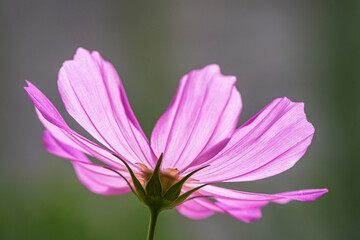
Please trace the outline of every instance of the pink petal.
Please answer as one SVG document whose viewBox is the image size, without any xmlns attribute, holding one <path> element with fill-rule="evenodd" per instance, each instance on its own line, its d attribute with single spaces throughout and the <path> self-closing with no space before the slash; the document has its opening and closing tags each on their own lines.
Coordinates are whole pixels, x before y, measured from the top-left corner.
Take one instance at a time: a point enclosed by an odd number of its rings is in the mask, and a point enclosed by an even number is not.
<svg viewBox="0 0 360 240">
<path fill-rule="evenodd" d="M 74 60 L 66 61 L 61 69 L 59 73 L 58 87 L 65 106 L 70 115 L 93 136 L 100 142 L 108 148 L 120 154 L 129 161 L 134 162 L 139 162 L 152 167 L 157 160 L 151 149 L 148 141 L 133 113 L 128 102 L 123 86 L 117 73 L 112 64 L 104 60 L 97 51 L 90 54 L 86 49 L 79 48 L 74 56 Z"/>
<path fill-rule="evenodd" d="M 46 97 L 41 91 L 37 89 L 34 85 L 27 81 L 28 85 L 25 89 L 34 104 L 39 118 L 47 130 L 48 129 L 52 135 L 60 141 L 70 146 L 96 158 L 108 165 L 116 167 L 123 167 L 123 164 L 108 150 L 101 147 L 78 134 L 69 128 L 60 114 L 54 106 Z"/>
<path fill-rule="evenodd" d="M 234 131 L 242 105 L 240 95 L 235 87 L 236 78 L 232 76 L 225 76 L 221 74 L 220 69 L 217 65 L 210 65 L 198 70 L 194 70 L 182 78 L 177 92 L 168 109 L 158 121 L 152 133 L 151 140 L 151 145 L 157 155 L 164 152 L 163 165 L 164 168 L 178 168 L 180 171 L 186 169 L 188 165 L 195 161 L 199 163 L 206 161 L 220 151 L 226 144 Z"/>
<path fill-rule="evenodd" d="M 204 182 L 237 181 L 250 181 L 269 177 L 280 173 L 292 167 L 305 153 L 311 142 L 314 132 L 314 128 L 307 120 L 304 111 L 304 103 L 295 103 L 286 98 L 276 99 L 250 120 L 238 129 L 237 129 L 226 147 L 216 156 L 204 164 L 211 166 L 197 173 L 196 178 Z"/>
<path fill-rule="evenodd" d="M 95 193 L 105 195 L 116 195 L 121 194 L 128 193 L 130 190 L 126 182 L 120 177 L 115 173 L 101 166 L 93 164 L 91 162 L 83 153 L 78 150 L 71 147 L 61 142 L 54 138 L 48 130 L 45 130 L 43 138 L 44 146 L 49 152 L 58 156 L 72 160 L 72 163 L 79 179 L 89 190 Z M 125 175 L 129 175 L 125 172 L 121 172 Z"/>
<path fill-rule="evenodd" d="M 262 217 L 260 208 L 242 208 L 230 207 L 225 205 L 220 202 L 212 202 L 206 199 L 202 198 L 195 198 L 197 199 L 190 200 L 184 203 L 177 207 L 178 211 L 182 214 L 190 218 L 195 219 L 202 219 L 210 216 L 216 212 L 221 213 L 228 214 L 237 219 L 246 222 L 250 222 L 258 219 Z"/>
<path fill-rule="evenodd" d="M 188 201 L 187 201 L 177 207 L 177 209 L 180 213 L 189 218 L 196 219 L 198 219 L 197 220 L 206 218 L 214 214 L 216 212 L 215 211 L 208 208 L 205 201 L 210 201 L 206 199 L 194 200 L 196 199 Z"/>
<path fill-rule="evenodd" d="M 216 202 L 212 202 L 204 198 L 198 198 L 186 202 L 188 207 L 194 205 L 201 209 L 204 213 L 206 210 L 215 212 L 226 213 L 236 218 L 245 222 L 250 222 L 261 218 L 261 208 L 271 202 L 279 203 L 283 204 L 293 200 L 302 201 L 312 201 L 318 198 L 327 192 L 327 189 L 311 189 L 273 194 L 263 194 L 243 192 L 208 185 L 198 191 L 198 195 L 211 196 Z M 193 216 L 188 214 L 183 214 L 189 217 L 193 218 Z"/>
<path fill-rule="evenodd" d="M 230 200 L 228 201 L 237 200 L 246 201 L 247 204 L 250 203 L 247 201 L 256 201 L 256 203 L 263 201 L 270 201 L 280 203 L 286 203 L 293 200 L 300 201 L 313 201 L 329 191 L 326 189 L 309 189 L 294 191 L 286 192 L 275 194 L 264 194 L 244 192 L 235 190 L 228 189 L 211 185 L 207 185 L 198 191 L 202 193 L 201 194 L 214 196 L 217 199 Z M 243 205 L 245 207 L 250 207 L 247 205 Z M 250 205 L 253 207 L 255 205 Z"/>
</svg>

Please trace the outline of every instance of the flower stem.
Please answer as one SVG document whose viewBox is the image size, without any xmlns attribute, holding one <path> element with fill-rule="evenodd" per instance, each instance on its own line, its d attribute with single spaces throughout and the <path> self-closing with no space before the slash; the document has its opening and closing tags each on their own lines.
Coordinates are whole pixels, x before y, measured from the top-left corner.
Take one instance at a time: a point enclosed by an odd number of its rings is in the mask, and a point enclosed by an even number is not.
<svg viewBox="0 0 360 240">
<path fill-rule="evenodd" d="M 158 216 L 160 212 L 159 210 L 155 209 L 150 209 L 151 214 L 150 216 L 150 220 L 148 234 L 147 240 L 153 240 L 154 238 L 155 229 Z"/>
</svg>

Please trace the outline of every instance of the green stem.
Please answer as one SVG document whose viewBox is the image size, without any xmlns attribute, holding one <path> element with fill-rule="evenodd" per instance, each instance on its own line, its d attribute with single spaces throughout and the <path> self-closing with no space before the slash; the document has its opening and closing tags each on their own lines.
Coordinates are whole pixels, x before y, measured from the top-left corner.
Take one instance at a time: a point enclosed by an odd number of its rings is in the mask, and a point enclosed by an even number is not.
<svg viewBox="0 0 360 240">
<path fill-rule="evenodd" d="M 154 209 L 150 209 L 151 214 L 150 219 L 148 234 L 147 240 L 153 240 L 154 238 L 155 229 L 158 216 L 160 212 L 159 210 Z"/>
</svg>

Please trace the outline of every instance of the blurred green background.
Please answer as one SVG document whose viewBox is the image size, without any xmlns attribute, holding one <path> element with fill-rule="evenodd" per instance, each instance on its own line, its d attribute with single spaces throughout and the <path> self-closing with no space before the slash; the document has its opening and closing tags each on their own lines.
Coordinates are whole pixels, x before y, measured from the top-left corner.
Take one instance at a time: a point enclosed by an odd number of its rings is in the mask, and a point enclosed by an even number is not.
<svg viewBox="0 0 360 240">
<path fill-rule="evenodd" d="M 104 58 L 113 63 L 121 77 L 134 111 L 148 137 L 156 121 L 168 106 L 181 76 L 191 70 L 212 63 L 218 63 L 222 68 L 223 73 L 238 76 L 237 86 L 241 93 L 244 105 L 240 123 L 244 122 L 275 98 L 285 96 L 295 101 L 303 101 L 309 121 L 315 126 L 316 133 L 309 151 L 295 167 L 277 176 L 255 182 L 226 185 L 241 190 L 270 193 L 309 188 L 328 187 L 330 192 L 315 202 L 305 203 L 293 202 L 286 205 L 271 204 L 263 209 L 263 218 L 248 225 L 225 215 L 217 214 L 205 220 L 198 221 L 187 219 L 174 210 L 163 213 L 160 218 L 155 239 L 360 239 L 359 202 L 359 102 L 359 45 L 360 1 L 279 0 L 272 1 L 79 1 L 0 0 L 0 179 L 0 239 L 145 239 L 149 215 L 147 209 L 132 195 L 108 197 L 92 194 L 78 181 L 68 161 L 51 155 L 44 150 L 41 140 L 43 129 L 23 88 L 26 78 L 39 87 L 65 115 L 56 86 L 57 73 L 63 61 L 71 58 L 78 46 L 100 51 Z"/>
</svg>

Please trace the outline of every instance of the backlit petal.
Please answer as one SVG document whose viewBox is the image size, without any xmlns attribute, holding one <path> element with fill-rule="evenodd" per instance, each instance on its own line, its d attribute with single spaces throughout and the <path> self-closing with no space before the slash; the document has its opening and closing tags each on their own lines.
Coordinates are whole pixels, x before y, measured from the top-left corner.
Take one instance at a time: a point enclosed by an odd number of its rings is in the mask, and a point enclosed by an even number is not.
<svg viewBox="0 0 360 240">
<path fill-rule="evenodd" d="M 120 176 L 113 172 L 101 166 L 93 164 L 85 155 L 85 154 L 78 150 L 61 142 L 52 136 L 50 132 L 46 130 L 43 136 L 43 140 L 45 148 L 51 153 L 61 157 L 69 159 L 72 163 L 79 179 L 89 190 L 98 194 L 109 195 L 116 195 L 121 194 L 128 193 L 130 190 L 127 184 Z M 121 172 L 128 177 L 129 177 L 127 172 Z"/>
<path fill-rule="evenodd" d="M 78 134 L 69 128 L 60 114 L 54 106 L 42 92 L 29 82 L 27 82 L 29 86 L 25 88 L 31 100 L 34 104 L 39 118 L 41 122 L 42 122 L 46 129 L 50 131 L 52 135 L 60 141 L 72 147 L 81 151 L 98 159 L 106 164 L 110 166 L 117 167 L 123 167 L 124 165 L 113 155 L 111 151 L 101 147 Z"/>
<path fill-rule="evenodd" d="M 304 103 L 295 103 L 286 98 L 282 98 L 275 100 L 241 127 L 237 129 L 226 147 L 216 156 L 204 164 L 211 166 L 199 172 L 196 177 L 204 182 L 237 181 L 248 181 L 260 179 L 272 176 L 280 173 L 290 168 L 303 156 L 311 142 L 314 132 L 314 128 L 307 120 L 304 111 Z"/>
<path fill-rule="evenodd" d="M 206 212 L 206 208 L 210 212 L 214 212 L 225 213 L 245 222 L 250 222 L 261 218 L 261 208 L 271 202 L 283 204 L 293 200 L 302 201 L 311 201 L 315 200 L 327 192 L 327 189 L 311 189 L 287 192 L 275 194 L 263 194 L 243 192 L 209 185 L 200 189 L 194 196 L 212 196 L 210 197 L 216 201 L 210 201 L 204 198 L 197 198 L 187 202 L 188 209 L 192 206 L 197 206 L 197 209 L 201 209 L 202 212 Z M 184 211 L 185 215 L 191 218 L 196 218 L 196 215 L 192 215 Z M 177 209 L 182 213 L 183 213 L 179 208 Z"/>
<path fill-rule="evenodd" d="M 155 155 L 153 154 L 147 139 L 136 119 L 131 109 L 121 82 L 117 73 L 112 64 L 104 60 L 98 52 L 89 53 L 86 49 L 79 48 L 74 56 L 74 60 L 66 61 L 61 69 L 59 73 L 58 87 L 65 106 L 70 115 L 95 138 L 105 146 L 117 153 L 121 154 L 126 160 L 134 163 L 139 162 L 152 167 L 155 160 Z"/>
<path fill-rule="evenodd" d="M 206 199 L 196 199 L 188 201 L 187 201 L 178 206 L 177 209 L 180 213 L 189 218 L 196 219 L 203 219 L 208 217 L 214 214 L 216 212 L 215 211 L 208 208 L 205 201 L 210 201 Z"/>
<path fill-rule="evenodd" d="M 195 161 L 200 163 L 206 161 L 220 151 L 226 144 L 234 131 L 241 109 L 241 100 L 240 95 L 235 87 L 236 78 L 232 76 L 225 76 L 221 74 L 220 69 L 217 65 L 210 65 L 198 70 L 194 70 L 182 78 L 177 92 L 168 109 L 158 121 L 152 133 L 151 140 L 151 144 L 156 154 L 164 153 L 163 168 L 177 168 L 181 171 L 187 168 L 188 165 Z"/>
</svg>

